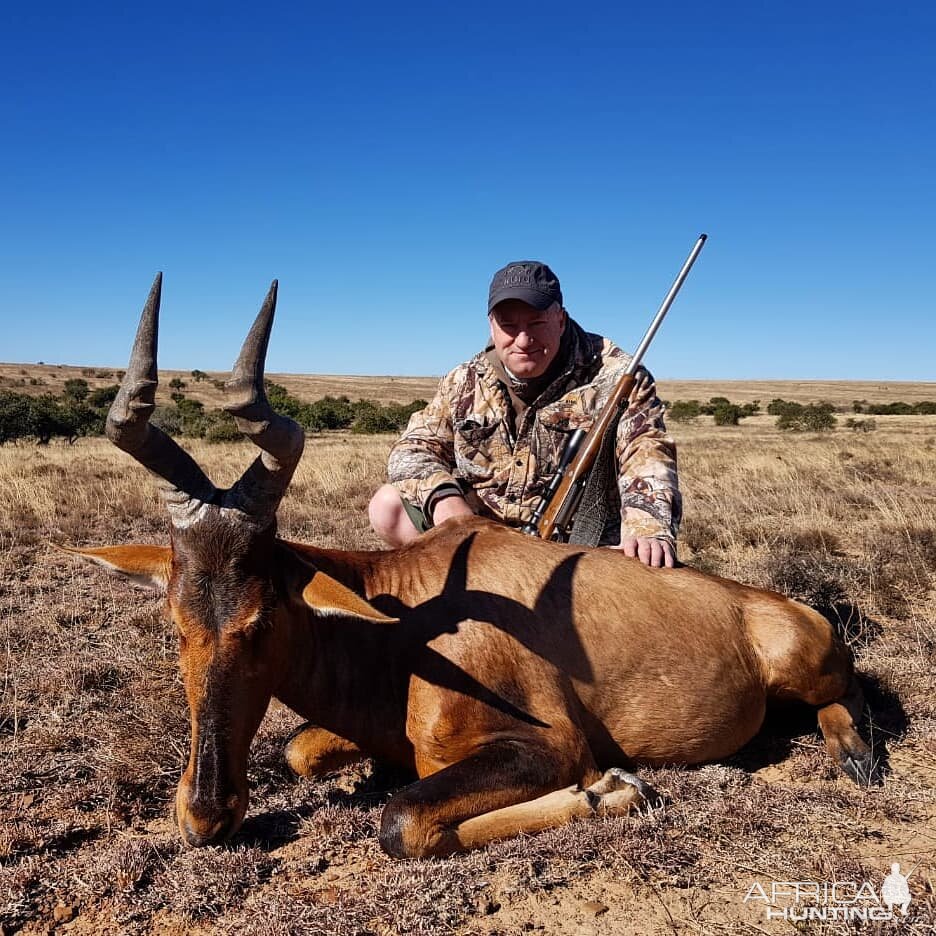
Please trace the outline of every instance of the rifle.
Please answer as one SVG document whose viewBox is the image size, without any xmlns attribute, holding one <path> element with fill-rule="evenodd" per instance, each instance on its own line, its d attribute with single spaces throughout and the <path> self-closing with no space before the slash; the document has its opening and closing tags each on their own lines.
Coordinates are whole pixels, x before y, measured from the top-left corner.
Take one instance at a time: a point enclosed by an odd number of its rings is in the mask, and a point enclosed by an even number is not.
<svg viewBox="0 0 936 936">
<path fill-rule="evenodd" d="M 601 450 L 604 439 L 609 430 L 616 425 L 620 409 L 628 401 L 635 379 L 635 375 L 646 350 L 674 300 L 706 240 L 707 235 L 703 233 L 699 237 L 617 384 L 589 430 L 577 429 L 570 436 L 555 472 L 528 522 L 521 528 L 524 533 L 550 540 L 566 541 L 572 521 L 577 510 L 589 475 Z"/>
</svg>

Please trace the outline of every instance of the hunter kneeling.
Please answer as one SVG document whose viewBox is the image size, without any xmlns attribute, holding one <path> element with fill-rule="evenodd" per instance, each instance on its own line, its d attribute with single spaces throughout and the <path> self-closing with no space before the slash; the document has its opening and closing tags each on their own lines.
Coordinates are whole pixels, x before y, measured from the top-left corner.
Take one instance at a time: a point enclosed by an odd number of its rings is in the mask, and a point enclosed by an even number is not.
<svg viewBox="0 0 936 936">
<path fill-rule="evenodd" d="M 390 546 L 400 546 L 451 517 L 479 514 L 517 528 L 530 520 L 536 504 L 557 468 L 567 439 L 577 429 L 589 429 L 631 358 L 611 341 L 583 330 L 565 311 L 559 280 L 548 266 L 531 260 L 510 263 L 493 276 L 488 303 L 491 341 L 485 349 L 444 377 L 430 405 L 412 417 L 407 429 L 390 453 L 387 484 L 378 489 L 369 505 L 372 529 Z M 651 566 L 674 566 L 675 542 L 681 511 L 674 442 L 666 435 L 662 408 L 651 375 L 641 367 L 616 429 L 613 466 L 606 489 L 610 511 L 598 544 L 617 548 Z"/>
</svg>

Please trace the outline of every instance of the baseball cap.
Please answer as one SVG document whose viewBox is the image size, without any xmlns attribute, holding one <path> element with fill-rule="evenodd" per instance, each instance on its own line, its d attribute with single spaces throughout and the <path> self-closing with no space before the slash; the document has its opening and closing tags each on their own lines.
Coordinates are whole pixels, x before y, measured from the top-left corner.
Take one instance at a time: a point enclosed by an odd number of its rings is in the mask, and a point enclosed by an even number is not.
<svg viewBox="0 0 936 936">
<path fill-rule="evenodd" d="M 488 309 L 490 313 L 498 303 L 508 299 L 518 299 L 541 311 L 546 309 L 556 302 L 562 304 L 562 295 L 559 281 L 549 266 L 540 262 L 527 260 L 510 263 L 495 273 L 490 285 Z"/>
</svg>

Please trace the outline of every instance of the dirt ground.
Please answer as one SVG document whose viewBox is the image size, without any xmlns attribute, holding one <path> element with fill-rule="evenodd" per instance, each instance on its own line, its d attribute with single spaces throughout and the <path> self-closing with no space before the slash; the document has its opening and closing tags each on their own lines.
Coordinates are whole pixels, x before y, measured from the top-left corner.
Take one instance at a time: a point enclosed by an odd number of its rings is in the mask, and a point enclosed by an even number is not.
<svg viewBox="0 0 936 936">
<path fill-rule="evenodd" d="M 243 830 L 227 848 L 184 848 L 172 819 L 172 797 L 188 748 L 188 717 L 177 671 L 177 637 L 162 615 L 161 600 L 62 554 L 49 545 L 167 541 L 166 520 L 147 473 L 101 440 L 81 440 L 74 446 L 0 446 L 0 925 L 3 933 L 497 934 L 816 933 L 933 933 L 936 918 L 936 418 L 878 417 L 876 431 L 858 435 L 841 428 L 821 436 L 783 436 L 763 417 L 737 427 L 677 426 L 686 513 L 678 549 L 690 565 L 806 599 L 837 623 L 855 652 L 869 705 L 865 733 L 887 768 L 884 785 L 863 790 L 837 774 L 807 713 L 778 713 L 746 749 L 723 764 L 639 771 L 664 797 L 663 805 L 637 818 L 591 820 L 444 860 L 397 861 L 380 852 L 376 835 L 381 807 L 405 778 L 369 761 L 321 781 L 294 780 L 283 763 L 282 746 L 299 718 L 274 701 L 253 745 L 250 771 L 251 805 Z M 311 439 L 280 514 L 283 536 L 346 549 L 377 546 L 364 521 L 368 496 L 381 480 L 390 439 L 333 435 Z M 846 896 L 867 882 L 877 895 L 894 861 L 908 874 L 911 901 L 906 919 L 864 922 L 768 919 L 760 893 L 782 885 L 773 909 L 782 911 L 792 882 L 837 883 Z M 253 455 L 247 445 L 195 445 L 191 449 L 217 483 L 230 483 Z"/>
</svg>

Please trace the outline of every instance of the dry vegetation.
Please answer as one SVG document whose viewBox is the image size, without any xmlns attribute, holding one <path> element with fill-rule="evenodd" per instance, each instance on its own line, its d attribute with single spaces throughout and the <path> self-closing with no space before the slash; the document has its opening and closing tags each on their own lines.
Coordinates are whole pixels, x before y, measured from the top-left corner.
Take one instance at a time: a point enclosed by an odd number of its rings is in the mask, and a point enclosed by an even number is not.
<svg viewBox="0 0 936 936">
<path fill-rule="evenodd" d="M 775 397 L 803 403 L 830 402 L 839 407 L 849 407 L 854 400 L 867 400 L 882 403 L 901 401 L 912 403 L 936 399 L 936 382 L 830 381 L 687 381 L 659 380 L 660 397 L 669 400 L 707 400 L 714 396 L 724 396 L 733 402 L 744 403 L 759 400 L 764 406 Z M 436 388 L 439 377 L 418 377 L 274 374 L 266 376 L 303 401 L 312 401 L 327 395 L 335 396 L 346 395 L 352 400 L 364 398 L 383 403 L 408 403 L 415 399 L 430 399 Z M 0 363 L 0 389 L 35 395 L 50 393 L 60 396 L 68 379 L 83 378 L 92 391 L 116 383 L 120 369 L 113 367 L 81 367 L 72 365 Z M 223 392 L 212 382 L 227 380 L 228 372 L 206 372 L 206 379 L 194 381 L 190 371 L 161 370 L 158 400 L 164 405 L 170 402 L 170 381 L 177 377 L 186 383 L 185 394 L 192 399 L 200 401 L 209 409 L 222 406 Z"/>
<path fill-rule="evenodd" d="M 736 428 L 677 427 L 687 511 L 680 546 L 685 562 L 806 599 L 830 614 L 852 642 L 864 677 L 871 715 L 868 733 L 889 771 L 884 787 L 864 791 L 837 776 L 808 719 L 777 719 L 730 764 L 642 772 L 666 796 L 665 806 L 637 819 L 591 821 L 446 860 L 399 862 L 382 855 L 375 841 L 379 810 L 399 778 L 370 763 L 319 782 L 291 780 L 282 760 L 282 743 L 298 719 L 274 703 L 255 741 L 251 763 L 252 802 L 245 828 L 230 848 L 184 849 L 170 819 L 172 793 L 187 749 L 187 714 L 176 670 L 176 638 L 161 616 L 160 601 L 52 550 L 49 545 L 165 540 L 165 520 L 146 473 L 101 440 L 81 440 L 73 447 L 0 446 L 0 815 L 0 921 L 4 932 L 251 933 L 256 934 L 790 932 L 741 900 L 753 880 L 881 880 L 892 860 L 913 869 L 911 917 L 893 930 L 922 935 L 936 922 L 936 601 L 936 418 L 883 417 L 875 433 L 785 437 L 761 417 Z M 375 546 L 364 513 L 370 491 L 382 480 L 388 437 L 313 437 L 280 515 L 284 535 L 322 545 Z M 252 454 L 245 445 L 197 445 L 194 454 L 218 482 L 233 481 Z M 774 395 L 795 398 L 788 385 Z M 852 931 L 832 924 L 823 933 Z"/>
<path fill-rule="evenodd" d="M 334 396 L 347 395 L 351 400 L 368 399 L 381 403 L 408 403 L 415 399 L 428 399 L 434 394 L 439 377 L 419 377 L 267 374 L 266 378 L 285 387 L 293 395 L 304 401 L 313 401 L 327 395 Z M 64 365 L 0 364 L 0 388 L 36 396 L 47 393 L 60 396 L 67 380 L 80 378 L 86 380 L 91 391 L 118 383 L 121 369 Z M 161 370 L 157 400 L 162 405 L 170 404 L 172 391 L 169 383 L 176 378 L 184 381 L 186 397 L 202 402 L 209 409 L 221 407 L 224 399 L 223 390 L 214 382 L 227 380 L 230 372 L 206 372 L 203 379 L 196 381 L 190 371 Z M 936 389 L 931 396 L 936 398 Z"/>
</svg>

